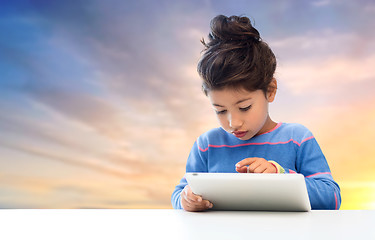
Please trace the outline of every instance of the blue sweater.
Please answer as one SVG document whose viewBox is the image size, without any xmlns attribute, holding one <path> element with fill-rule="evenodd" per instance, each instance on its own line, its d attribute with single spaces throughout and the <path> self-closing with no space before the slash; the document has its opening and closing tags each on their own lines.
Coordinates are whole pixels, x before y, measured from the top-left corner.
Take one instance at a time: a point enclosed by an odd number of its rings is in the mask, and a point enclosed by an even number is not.
<svg viewBox="0 0 375 240">
<path fill-rule="evenodd" d="M 305 127 L 299 124 L 289 123 L 279 123 L 273 130 L 244 141 L 239 139 L 220 128 L 213 129 L 201 135 L 194 144 L 187 161 L 186 168 L 186 172 L 236 172 L 235 167 L 236 163 L 246 158 L 253 157 L 257 157 L 275 161 L 284 168 L 285 173 L 300 173 L 304 175 L 312 209 L 339 209 L 341 201 L 340 189 L 338 185 L 333 179 L 327 162 L 316 140 L 310 131 Z M 178 209 L 182 209 L 180 193 L 187 184 L 186 178 L 182 178 L 180 182 L 176 187 L 171 198 L 173 208 Z"/>
</svg>

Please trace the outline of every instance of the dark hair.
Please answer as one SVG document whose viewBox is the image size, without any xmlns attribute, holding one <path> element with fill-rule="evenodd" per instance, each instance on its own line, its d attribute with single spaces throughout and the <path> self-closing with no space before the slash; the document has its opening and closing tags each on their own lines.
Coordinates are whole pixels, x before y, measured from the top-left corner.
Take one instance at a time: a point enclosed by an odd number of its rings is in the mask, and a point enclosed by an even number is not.
<svg viewBox="0 0 375 240">
<path fill-rule="evenodd" d="M 234 89 L 241 88 L 249 91 L 262 90 L 266 94 L 273 77 L 276 67 L 276 58 L 272 51 L 269 47 L 261 38 L 258 30 L 253 27 L 249 18 L 236 16 L 227 17 L 223 15 L 219 15 L 212 19 L 210 23 L 211 31 L 208 36 L 210 41 L 206 43 L 203 38 L 201 41 L 205 48 L 202 56 L 198 64 L 197 70 L 203 81 L 202 87 L 206 96 L 210 90 L 218 90 L 229 87 Z"/>
</svg>

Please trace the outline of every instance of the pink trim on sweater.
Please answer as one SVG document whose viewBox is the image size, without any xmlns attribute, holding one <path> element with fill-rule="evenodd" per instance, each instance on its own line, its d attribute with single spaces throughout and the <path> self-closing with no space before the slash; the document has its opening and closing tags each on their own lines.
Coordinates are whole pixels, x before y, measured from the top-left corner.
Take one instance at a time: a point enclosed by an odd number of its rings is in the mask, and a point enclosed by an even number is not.
<svg viewBox="0 0 375 240">
<path fill-rule="evenodd" d="M 314 138 L 314 136 L 311 136 L 301 141 L 301 144 L 300 142 L 299 146 L 304 142 Z M 298 144 L 298 143 L 297 142 L 297 144 Z"/>
<path fill-rule="evenodd" d="M 314 176 L 323 174 L 327 174 L 331 175 L 331 172 L 319 172 L 314 174 L 306 176 L 305 175 L 306 178 L 313 177 Z"/>
<path fill-rule="evenodd" d="M 208 150 L 208 146 L 206 149 L 202 149 L 199 145 L 197 145 L 200 151 L 202 152 L 206 152 Z"/>
<path fill-rule="evenodd" d="M 282 124 L 282 122 L 279 122 L 275 127 L 268 131 L 264 133 L 258 135 L 258 136 L 269 133 L 275 130 L 281 126 Z"/>
<path fill-rule="evenodd" d="M 198 145 L 199 150 L 203 152 L 207 151 L 209 147 L 218 148 L 227 147 L 232 148 L 245 146 L 254 145 L 267 145 L 265 144 L 273 145 L 282 144 L 286 144 L 290 142 L 292 142 L 298 145 L 299 146 L 301 146 L 302 143 L 315 137 L 313 136 L 311 136 L 301 141 L 301 143 L 299 143 L 293 139 L 288 140 L 288 141 L 281 142 L 277 142 L 271 143 L 273 142 L 254 143 L 247 143 L 235 145 L 215 145 L 209 144 L 207 148 L 203 149 L 199 146 Z"/>
</svg>

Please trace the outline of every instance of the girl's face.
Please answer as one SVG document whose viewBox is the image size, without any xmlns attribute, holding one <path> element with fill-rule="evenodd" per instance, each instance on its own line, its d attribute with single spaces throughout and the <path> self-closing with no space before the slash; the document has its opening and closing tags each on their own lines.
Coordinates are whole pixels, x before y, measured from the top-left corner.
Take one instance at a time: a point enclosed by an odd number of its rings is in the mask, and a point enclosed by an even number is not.
<svg viewBox="0 0 375 240">
<path fill-rule="evenodd" d="M 276 90 L 268 92 L 266 97 L 262 90 L 258 90 L 251 92 L 244 90 L 224 89 L 222 90 L 213 90 L 208 92 L 208 96 L 213 107 L 217 115 L 217 117 L 222 128 L 229 133 L 242 140 L 248 140 L 255 136 L 267 132 L 277 125 L 270 118 L 268 112 L 268 104 L 273 101 L 275 96 Z"/>
</svg>

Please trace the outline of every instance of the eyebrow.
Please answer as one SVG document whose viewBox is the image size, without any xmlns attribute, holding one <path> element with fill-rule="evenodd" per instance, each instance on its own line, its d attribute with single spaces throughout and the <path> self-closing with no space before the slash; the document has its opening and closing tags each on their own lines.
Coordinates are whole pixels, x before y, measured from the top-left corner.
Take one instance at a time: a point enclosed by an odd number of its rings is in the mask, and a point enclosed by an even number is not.
<svg viewBox="0 0 375 240">
<path fill-rule="evenodd" d="M 240 100 L 235 103 L 235 105 L 236 105 L 245 101 L 253 99 L 251 98 L 245 98 L 247 99 Z M 214 103 L 211 105 L 219 107 L 224 107 L 224 106 Z"/>
</svg>

